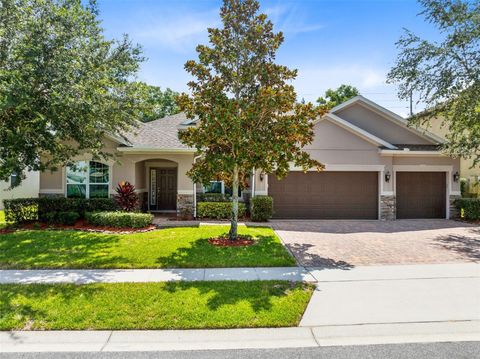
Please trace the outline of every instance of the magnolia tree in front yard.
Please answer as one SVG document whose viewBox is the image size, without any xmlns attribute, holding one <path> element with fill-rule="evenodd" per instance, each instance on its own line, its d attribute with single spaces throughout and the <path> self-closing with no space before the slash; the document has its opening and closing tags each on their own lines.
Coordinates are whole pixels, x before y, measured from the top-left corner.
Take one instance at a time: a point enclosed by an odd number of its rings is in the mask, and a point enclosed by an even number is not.
<svg viewBox="0 0 480 359">
<path fill-rule="evenodd" d="M 282 32 L 274 33 L 272 24 L 265 14 L 259 13 L 259 3 L 255 0 L 225 0 L 220 12 L 223 28 L 208 28 L 210 46 L 197 45 L 198 61 L 188 61 L 184 67 L 195 79 L 188 84 L 192 95 L 183 94 L 178 98 L 179 105 L 191 119 L 198 119 L 197 125 L 179 133 L 180 140 L 187 145 L 196 148 L 201 155 L 188 174 L 194 181 L 206 183 L 214 178 L 223 180 L 233 188 L 231 223 L 229 238 L 233 240 L 237 239 L 238 205 L 238 190 L 241 185 L 245 186 L 248 178 L 254 168 L 283 177 L 287 174 L 291 163 L 306 170 L 314 167 L 321 171 L 323 165 L 309 157 L 301 148 L 313 140 L 313 121 L 320 113 L 311 103 L 301 104 L 296 102 L 296 94 L 292 83 L 298 72 L 275 63 L 276 51 L 284 40 Z"/>
</svg>

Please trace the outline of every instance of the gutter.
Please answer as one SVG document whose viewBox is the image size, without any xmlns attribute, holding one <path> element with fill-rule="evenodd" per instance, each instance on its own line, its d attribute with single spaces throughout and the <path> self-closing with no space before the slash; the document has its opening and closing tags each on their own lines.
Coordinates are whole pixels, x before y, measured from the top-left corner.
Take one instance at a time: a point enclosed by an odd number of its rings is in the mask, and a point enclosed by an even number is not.
<svg viewBox="0 0 480 359">
<path fill-rule="evenodd" d="M 402 150 L 379 150 L 380 155 L 383 156 L 387 156 L 408 157 L 423 157 L 421 156 L 430 157 L 449 157 L 447 156 L 441 152 L 437 151 L 413 151 L 406 149 Z"/>
<path fill-rule="evenodd" d="M 162 153 L 179 154 L 185 154 L 196 153 L 195 149 L 175 148 L 166 148 L 144 147 L 117 147 L 117 150 L 120 152 L 136 154 Z"/>
</svg>

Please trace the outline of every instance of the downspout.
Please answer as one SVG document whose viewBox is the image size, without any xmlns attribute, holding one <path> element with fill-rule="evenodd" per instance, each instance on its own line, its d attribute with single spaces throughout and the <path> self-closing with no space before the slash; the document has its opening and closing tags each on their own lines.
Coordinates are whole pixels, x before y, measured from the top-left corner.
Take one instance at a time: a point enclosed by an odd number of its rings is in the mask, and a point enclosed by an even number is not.
<svg viewBox="0 0 480 359">
<path fill-rule="evenodd" d="M 197 190 L 196 183 L 194 180 L 193 185 L 193 216 L 195 220 L 197 216 L 197 194 L 196 188 Z M 193 162 L 195 164 L 197 160 L 198 159 L 202 156 L 200 155 L 194 157 Z"/>
<path fill-rule="evenodd" d="M 252 198 L 255 197 L 255 168 L 253 168 L 252 173 L 252 181 L 251 192 L 251 196 Z"/>
</svg>

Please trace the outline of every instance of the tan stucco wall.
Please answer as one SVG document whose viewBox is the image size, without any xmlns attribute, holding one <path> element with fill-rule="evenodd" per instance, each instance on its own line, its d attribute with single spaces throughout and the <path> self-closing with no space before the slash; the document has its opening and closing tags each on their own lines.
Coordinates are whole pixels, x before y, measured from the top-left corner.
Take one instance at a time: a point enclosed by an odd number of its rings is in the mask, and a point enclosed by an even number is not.
<svg viewBox="0 0 480 359">
<path fill-rule="evenodd" d="M 473 159 L 466 159 L 462 158 L 460 161 L 461 165 L 460 166 L 460 173 L 463 178 L 469 178 L 473 176 L 477 177 L 480 176 L 480 165 L 473 166 Z M 427 129 L 430 132 L 444 139 L 447 133 L 448 135 L 449 130 L 448 126 L 444 125 L 439 117 L 438 119 L 433 119 L 427 124 L 423 125 L 423 128 Z"/>
<path fill-rule="evenodd" d="M 9 189 L 10 185 L 10 181 L 0 181 L 0 210 L 4 208 L 3 203 L 3 199 L 26 198 L 37 197 L 39 190 L 39 172 L 28 172 L 25 179 L 23 180 L 21 185 L 13 189 Z"/>
<path fill-rule="evenodd" d="M 315 133 L 315 138 L 311 145 L 305 146 L 305 150 L 310 153 L 311 157 L 319 161 L 325 165 L 327 170 L 357 171 L 359 170 L 376 171 L 383 169 L 383 174 L 389 172 L 391 176 L 391 180 L 387 183 L 382 175 L 380 179 L 381 192 L 384 193 L 394 192 L 395 186 L 394 173 L 395 166 L 413 166 L 412 171 L 432 170 L 433 171 L 442 170 L 451 171 L 450 176 L 460 169 L 460 160 L 447 157 L 415 157 L 411 156 L 399 157 L 381 155 L 377 146 L 361 138 L 347 130 L 335 124 L 328 121 L 321 121 L 315 125 L 314 129 Z M 449 176 L 450 190 L 454 192 L 459 191 L 459 182 L 455 183 Z M 268 190 L 268 180 L 261 183 L 257 179 L 257 190 Z"/>
<path fill-rule="evenodd" d="M 346 120 L 372 134 L 390 143 L 397 144 L 432 144 L 429 141 L 413 133 L 409 130 L 401 127 L 387 119 L 386 117 L 367 108 L 362 105 L 357 103 L 339 111 L 335 114 Z"/>
</svg>

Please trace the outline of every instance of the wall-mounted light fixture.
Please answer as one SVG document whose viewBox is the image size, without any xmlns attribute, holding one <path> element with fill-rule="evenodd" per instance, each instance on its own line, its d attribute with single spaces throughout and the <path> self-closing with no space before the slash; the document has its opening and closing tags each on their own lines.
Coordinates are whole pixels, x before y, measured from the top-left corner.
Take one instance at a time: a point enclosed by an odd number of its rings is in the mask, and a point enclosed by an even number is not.
<svg viewBox="0 0 480 359">
<path fill-rule="evenodd" d="M 259 175 L 260 182 L 261 181 L 265 180 L 264 179 L 264 174 L 262 171 Z"/>
<path fill-rule="evenodd" d="M 389 182 L 391 178 L 391 175 L 389 171 L 388 170 L 385 174 L 385 182 Z"/>
<path fill-rule="evenodd" d="M 458 182 L 460 178 L 460 175 L 458 171 L 456 171 L 453 175 L 453 180 L 454 182 Z"/>
</svg>

